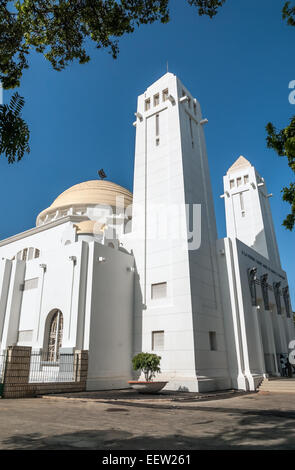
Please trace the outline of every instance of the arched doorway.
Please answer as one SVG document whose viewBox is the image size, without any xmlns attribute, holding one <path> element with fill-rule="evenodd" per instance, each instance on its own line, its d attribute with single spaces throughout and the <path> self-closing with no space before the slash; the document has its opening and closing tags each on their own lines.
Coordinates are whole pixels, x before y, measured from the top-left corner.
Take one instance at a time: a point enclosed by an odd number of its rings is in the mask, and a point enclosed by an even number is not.
<svg viewBox="0 0 295 470">
<path fill-rule="evenodd" d="M 62 345 L 63 325 L 63 316 L 60 310 L 55 310 L 49 319 L 49 326 L 47 336 L 47 360 L 49 361 L 56 362 L 59 358 L 59 351 Z"/>
</svg>

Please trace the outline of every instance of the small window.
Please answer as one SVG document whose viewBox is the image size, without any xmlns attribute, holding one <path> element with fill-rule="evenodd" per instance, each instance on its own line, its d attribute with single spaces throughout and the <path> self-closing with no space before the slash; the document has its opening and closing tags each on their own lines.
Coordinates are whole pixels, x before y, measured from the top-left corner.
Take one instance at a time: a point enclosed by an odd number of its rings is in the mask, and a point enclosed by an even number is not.
<svg viewBox="0 0 295 470">
<path fill-rule="evenodd" d="M 151 103 L 150 99 L 146 99 L 148 100 L 145 100 L 145 111 L 146 111 L 150 110 L 151 104 Z"/>
<path fill-rule="evenodd" d="M 152 334 L 152 350 L 157 350 L 155 351 L 163 350 L 164 348 L 164 331 L 153 331 Z"/>
<path fill-rule="evenodd" d="M 30 260 L 34 258 L 34 250 L 35 252 L 34 248 L 30 247 L 28 250 L 28 252 L 27 259 Z"/>
<path fill-rule="evenodd" d="M 160 132 L 159 125 L 159 114 L 156 114 L 155 119 L 156 137 L 157 136 L 159 136 L 159 130 Z"/>
<path fill-rule="evenodd" d="M 38 278 L 34 278 L 26 280 L 25 279 L 23 286 L 23 290 L 29 290 L 34 289 L 38 287 Z"/>
<path fill-rule="evenodd" d="M 240 177 L 238 178 L 237 179 L 237 187 L 241 186 L 242 184 L 242 178 Z"/>
<path fill-rule="evenodd" d="M 245 175 L 244 178 L 244 184 L 248 184 L 249 182 L 249 175 Z"/>
<path fill-rule="evenodd" d="M 192 98 L 188 97 L 188 106 L 191 110 L 191 99 Z"/>
<path fill-rule="evenodd" d="M 193 119 L 189 118 L 190 132 L 191 139 L 192 143 L 192 148 L 194 148 L 194 144 L 193 133 L 192 120 Z"/>
<path fill-rule="evenodd" d="M 39 249 L 35 249 L 35 253 L 34 257 L 37 258 L 39 258 L 40 254 L 40 250 Z"/>
<path fill-rule="evenodd" d="M 230 180 L 230 189 L 234 188 L 235 186 L 235 182 L 232 178 L 232 180 Z"/>
<path fill-rule="evenodd" d="M 154 106 L 158 106 L 159 104 L 159 94 L 155 94 L 157 95 L 154 95 Z"/>
<path fill-rule="evenodd" d="M 166 90 L 163 90 L 162 94 L 162 98 L 163 102 L 167 101 L 168 99 L 169 93 L 168 89 L 164 89 Z"/>
<path fill-rule="evenodd" d="M 209 336 L 210 350 L 213 351 L 217 351 L 217 344 L 216 333 L 215 331 L 211 331 L 209 332 Z"/>
<path fill-rule="evenodd" d="M 28 250 L 26 247 L 23 251 L 22 256 L 22 260 L 26 261 L 27 260 Z"/>
<path fill-rule="evenodd" d="M 244 199 L 243 192 L 242 192 L 239 194 L 240 198 L 240 207 L 243 212 L 245 210 Z"/>
<path fill-rule="evenodd" d="M 197 113 L 197 106 L 196 102 L 193 103 L 194 112 L 195 116 Z"/>
<path fill-rule="evenodd" d="M 167 297 L 167 282 L 163 282 L 163 283 L 152 284 L 151 287 L 151 298 L 154 299 L 158 299 Z"/>
</svg>

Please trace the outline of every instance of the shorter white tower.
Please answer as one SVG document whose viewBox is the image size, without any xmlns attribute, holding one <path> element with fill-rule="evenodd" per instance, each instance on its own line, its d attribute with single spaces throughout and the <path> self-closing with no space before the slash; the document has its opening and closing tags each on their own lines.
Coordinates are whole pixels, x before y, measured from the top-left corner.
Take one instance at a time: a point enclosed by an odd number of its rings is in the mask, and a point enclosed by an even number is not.
<svg viewBox="0 0 295 470">
<path fill-rule="evenodd" d="M 257 171 L 246 158 L 241 155 L 229 169 L 224 177 L 224 193 L 226 217 L 227 237 L 238 239 L 268 259 L 279 268 L 281 267 L 280 258 L 274 228 L 269 200 L 270 195 L 267 191 L 266 185 L 263 178 L 259 175 Z"/>
</svg>

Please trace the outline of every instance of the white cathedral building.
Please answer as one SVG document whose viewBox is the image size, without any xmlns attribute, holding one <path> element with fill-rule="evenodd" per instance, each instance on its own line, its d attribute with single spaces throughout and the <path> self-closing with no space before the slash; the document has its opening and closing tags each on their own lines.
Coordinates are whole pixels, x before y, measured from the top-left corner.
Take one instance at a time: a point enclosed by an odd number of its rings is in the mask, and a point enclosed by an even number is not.
<svg viewBox="0 0 295 470">
<path fill-rule="evenodd" d="M 167 390 L 205 391 L 231 388 L 254 391 L 264 377 L 280 375 L 280 354 L 288 353 L 288 344 L 295 336 L 286 272 L 282 270 L 265 181 L 250 162 L 241 155 L 223 177 L 227 238 L 218 240 L 204 132 L 207 120 L 202 117 L 200 104 L 174 74 L 168 72 L 139 96 L 135 122 L 136 140 L 133 194 L 117 184 L 104 180 L 82 182 L 68 189 L 56 198 L 50 206 L 38 215 L 35 227 L 0 242 L 0 350 L 12 345 L 31 346 L 33 351 L 40 351 L 57 364 L 61 354 L 80 349 L 89 351 L 87 390 L 125 388 L 132 377 L 131 359 L 138 351 L 153 352 L 161 356 L 161 378 L 168 381 Z"/>
</svg>

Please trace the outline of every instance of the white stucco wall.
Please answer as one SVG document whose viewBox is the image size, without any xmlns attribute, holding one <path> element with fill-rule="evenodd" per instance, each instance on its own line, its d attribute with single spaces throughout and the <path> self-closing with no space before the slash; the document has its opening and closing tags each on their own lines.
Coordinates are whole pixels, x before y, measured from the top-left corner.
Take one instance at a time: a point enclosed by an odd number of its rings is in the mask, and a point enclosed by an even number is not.
<svg viewBox="0 0 295 470">
<path fill-rule="evenodd" d="M 127 381 L 132 379 L 131 365 L 133 340 L 132 334 L 133 320 L 134 260 L 133 256 L 103 245 L 93 241 L 89 246 L 89 255 L 88 276 L 84 344 L 83 348 L 89 350 L 89 364 L 87 386 L 87 390 L 119 388 L 127 387 Z"/>
</svg>

